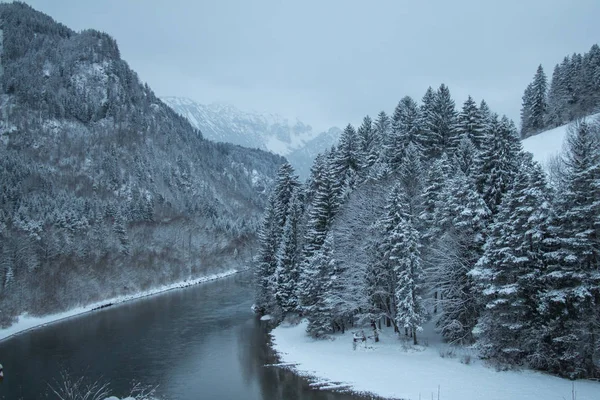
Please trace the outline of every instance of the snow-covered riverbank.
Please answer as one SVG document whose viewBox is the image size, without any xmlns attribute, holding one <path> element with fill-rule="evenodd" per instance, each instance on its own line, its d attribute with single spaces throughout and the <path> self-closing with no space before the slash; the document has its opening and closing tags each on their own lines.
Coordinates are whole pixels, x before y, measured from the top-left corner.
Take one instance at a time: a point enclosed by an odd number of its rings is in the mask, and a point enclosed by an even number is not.
<svg viewBox="0 0 600 400">
<path fill-rule="evenodd" d="M 222 278 L 241 272 L 241 270 L 234 269 L 219 273 L 213 274 L 198 278 L 161 286 L 145 291 L 134 294 L 107 299 L 99 302 L 79 307 L 60 313 L 43 316 L 30 316 L 26 314 L 21 315 L 16 323 L 5 329 L 0 329 L 0 341 L 21 333 L 55 322 L 81 314 L 134 300 L 154 295 L 175 289 L 179 289 Z"/>
<path fill-rule="evenodd" d="M 306 322 L 296 326 L 282 325 L 272 330 L 273 346 L 280 356 L 282 364 L 293 365 L 298 374 L 312 378 L 316 386 L 327 388 L 347 388 L 359 392 L 368 392 L 382 397 L 412 400 L 434 398 L 442 400 L 547 400 L 595 400 L 600 399 L 600 383 L 591 381 L 572 381 L 532 371 L 499 371 L 484 365 L 482 361 L 467 352 L 459 354 L 441 342 L 432 329 L 426 329 L 419 340 L 427 346 L 404 346 L 391 330 L 383 330 L 379 344 L 369 340 L 366 347 L 363 343 L 353 350 L 351 333 L 333 336 L 333 340 L 313 340 L 305 334 Z"/>
</svg>

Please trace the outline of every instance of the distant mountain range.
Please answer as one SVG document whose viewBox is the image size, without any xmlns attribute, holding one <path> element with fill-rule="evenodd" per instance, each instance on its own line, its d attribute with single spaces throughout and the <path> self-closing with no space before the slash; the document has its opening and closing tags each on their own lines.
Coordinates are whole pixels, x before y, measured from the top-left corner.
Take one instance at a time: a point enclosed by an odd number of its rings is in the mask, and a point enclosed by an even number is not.
<svg viewBox="0 0 600 400">
<path fill-rule="evenodd" d="M 208 105 L 200 104 L 188 98 L 174 97 L 163 97 L 162 100 L 178 113 L 190 121 L 193 126 L 200 130 L 205 138 L 216 141 L 237 144 L 245 147 L 256 148 L 285 156 L 294 167 L 302 179 L 308 177 L 312 163 L 317 154 L 337 143 L 341 132 L 339 128 L 333 127 L 324 132 L 315 132 L 310 126 L 298 120 L 294 122 L 275 114 L 265 114 L 242 111 L 232 105 L 220 103 L 213 103 Z"/>
</svg>

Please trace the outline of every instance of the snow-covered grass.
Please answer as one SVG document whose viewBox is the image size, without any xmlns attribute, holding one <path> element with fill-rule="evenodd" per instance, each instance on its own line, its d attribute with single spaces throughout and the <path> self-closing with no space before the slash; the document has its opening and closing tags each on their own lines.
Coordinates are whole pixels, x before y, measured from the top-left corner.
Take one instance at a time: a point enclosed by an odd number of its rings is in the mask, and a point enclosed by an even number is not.
<svg viewBox="0 0 600 400">
<path fill-rule="evenodd" d="M 223 272 L 161 286 L 134 294 L 112 298 L 103 301 L 74 308 L 64 312 L 42 316 L 32 316 L 25 314 L 19 316 L 17 322 L 5 329 L 0 329 L 0 341 L 21 333 L 59 321 L 71 317 L 134 300 L 168 291 L 187 287 L 229 276 L 241 271 L 236 269 L 232 269 Z"/>
<path fill-rule="evenodd" d="M 533 158 L 540 163 L 543 167 L 547 167 L 547 164 L 562 151 L 570 124 L 568 124 L 542 132 L 533 136 L 527 138 L 522 141 L 523 149 L 533 154 Z M 591 121 L 600 118 L 600 113 L 586 117 L 586 120 Z"/>
<path fill-rule="evenodd" d="M 349 389 L 353 391 L 371 393 L 382 397 L 398 399 L 428 399 L 432 397 L 441 400 L 571 400 L 573 387 L 576 400 L 600 400 L 600 383 L 589 381 L 571 381 L 533 371 L 499 371 L 487 365 L 468 349 L 452 348 L 442 343 L 430 324 L 422 331 L 419 341 L 426 346 L 413 346 L 402 340 L 390 329 L 384 329 L 377 344 L 370 340 L 365 344 L 361 344 L 353 351 L 352 332 L 333 336 L 331 340 L 313 340 L 305 334 L 306 322 L 293 326 L 283 324 L 272 331 L 273 345 L 284 365 L 290 365 L 299 374 L 311 378 L 315 387 L 337 389 Z"/>
</svg>

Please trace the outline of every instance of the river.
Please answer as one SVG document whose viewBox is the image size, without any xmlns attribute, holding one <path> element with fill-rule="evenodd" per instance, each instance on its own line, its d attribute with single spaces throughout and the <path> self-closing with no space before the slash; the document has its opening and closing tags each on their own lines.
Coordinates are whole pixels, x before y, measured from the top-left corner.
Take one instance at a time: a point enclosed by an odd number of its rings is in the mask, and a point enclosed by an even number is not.
<svg viewBox="0 0 600 400">
<path fill-rule="evenodd" d="M 356 400 L 365 398 L 352 395 L 311 389 L 305 380 L 284 369 L 266 366 L 276 361 L 267 343 L 267 323 L 257 321 L 250 310 L 252 296 L 248 272 L 185 289 L 172 291 L 79 316 L 19 335 L 0 343 L 0 362 L 4 367 L 5 379 L 0 385 L 0 399 L 13 400 L 54 399 L 49 386 L 58 387 L 61 380 L 61 373 L 66 371 L 74 378 L 85 376 L 88 381 L 96 380 L 109 383 L 114 395 L 125 397 L 134 381 L 157 387 L 157 395 L 168 400 L 255 400 Z"/>
</svg>

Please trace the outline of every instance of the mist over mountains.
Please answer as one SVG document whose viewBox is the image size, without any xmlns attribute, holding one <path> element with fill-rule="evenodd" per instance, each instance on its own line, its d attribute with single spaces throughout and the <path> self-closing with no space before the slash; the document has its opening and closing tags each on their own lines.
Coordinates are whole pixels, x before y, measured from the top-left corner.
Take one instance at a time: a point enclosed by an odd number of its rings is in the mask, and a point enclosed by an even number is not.
<svg viewBox="0 0 600 400">
<path fill-rule="evenodd" d="M 316 132 L 308 125 L 298 120 L 291 121 L 276 114 L 245 112 L 231 105 L 222 103 L 214 103 L 207 105 L 201 104 L 187 98 L 177 97 L 162 97 L 163 101 L 179 114 L 188 119 L 193 126 L 201 131 L 206 138 L 214 141 L 237 144 L 245 147 L 256 148 L 284 156 L 288 159 L 302 179 L 307 178 L 310 172 L 310 167 L 318 154 L 328 149 L 338 141 L 341 133 L 339 128 L 333 127 L 324 132 Z"/>
</svg>

